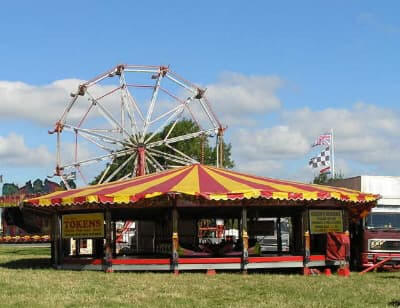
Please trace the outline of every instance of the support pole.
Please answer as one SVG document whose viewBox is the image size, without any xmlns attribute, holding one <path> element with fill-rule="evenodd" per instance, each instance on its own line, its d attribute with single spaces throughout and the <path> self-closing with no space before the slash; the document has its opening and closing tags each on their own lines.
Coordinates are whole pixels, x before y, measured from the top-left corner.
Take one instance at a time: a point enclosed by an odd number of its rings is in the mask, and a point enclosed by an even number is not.
<svg viewBox="0 0 400 308">
<path fill-rule="evenodd" d="M 57 232 L 58 252 L 58 261 L 57 265 L 59 269 L 60 268 L 63 262 L 64 251 L 63 248 L 62 229 L 61 230 L 62 221 L 62 217 L 59 213 L 57 216 Z"/>
<path fill-rule="evenodd" d="M 112 235 L 111 237 L 112 231 L 111 216 L 111 212 L 108 208 L 105 213 L 105 242 L 104 263 L 104 271 L 108 273 L 113 272 L 112 267 Z"/>
<path fill-rule="evenodd" d="M 276 221 L 277 235 L 277 249 L 278 255 L 282 255 L 282 244 L 281 227 L 281 217 L 278 217 Z"/>
<path fill-rule="evenodd" d="M 179 257 L 178 251 L 179 247 L 178 223 L 178 211 L 176 207 L 174 206 L 172 210 L 172 270 L 173 268 L 175 274 L 179 273 L 178 269 Z"/>
<path fill-rule="evenodd" d="M 248 242 L 247 223 L 247 208 L 243 206 L 242 209 L 242 225 L 241 223 L 242 229 L 242 239 L 243 243 L 242 260 L 242 269 L 243 273 L 247 273 L 248 255 Z"/>
<path fill-rule="evenodd" d="M 51 262 L 53 267 L 56 268 L 57 268 L 58 260 L 59 260 L 58 251 L 58 244 L 57 229 L 57 225 L 58 219 L 57 214 L 53 214 L 52 216 L 51 223 Z"/>
<path fill-rule="evenodd" d="M 311 273 L 309 267 L 308 269 L 308 264 L 310 259 L 311 251 L 311 243 L 310 239 L 309 222 L 309 212 L 307 208 L 303 213 L 302 218 L 302 222 L 304 234 L 304 241 L 303 270 L 303 274 L 306 275 L 310 275 Z"/>
<path fill-rule="evenodd" d="M 136 176 L 140 176 L 145 175 L 145 171 L 146 153 L 145 155 L 146 150 L 144 146 L 138 146 L 137 152 L 138 154 L 137 167 L 136 172 Z"/>
</svg>

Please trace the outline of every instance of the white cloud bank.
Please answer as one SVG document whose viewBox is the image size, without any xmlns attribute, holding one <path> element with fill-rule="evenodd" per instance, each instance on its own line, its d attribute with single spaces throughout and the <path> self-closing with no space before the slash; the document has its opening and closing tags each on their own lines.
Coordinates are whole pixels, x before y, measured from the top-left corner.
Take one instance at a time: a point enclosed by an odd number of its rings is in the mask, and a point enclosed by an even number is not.
<svg viewBox="0 0 400 308">
<path fill-rule="evenodd" d="M 53 154 L 49 152 L 46 146 L 40 145 L 36 147 L 28 147 L 25 142 L 24 137 L 11 132 L 8 136 L 0 136 L 0 163 L 2 167 L 32 167 L 43 166 L 47 167 L 53 165 L 54 165 L 55 159 Z"/>
<path fill-rule="evenodd" d="M 265 76 L 255 75 L 249 76 L 237 73 L 227 72 L 220 75 L 219 79 L 216 83 L 207 85 L 207 96 L 210 100 L 213 109 L 224 124 L 232 125 L 237 124 L 252 124 L 251 116 L 262 114 L 280 109 L 282 104 L 276 92 L 285 84 L 283 80 L 276 76 Z"/>
<path fill-rule="evenodd" d="M 233 158 L 236 162 L 238 169 L 267 176 L 299 178 L 312 174 L 306 166 L 310 155 L 310 145 L 318 135 L 333 128 L 335 132 L 337 167 L 345 172 L 346 177 L 354 172 L 368 172 L 372 169 L 381 174 L 400 175 L 400 110 L 386 108 L 360 102 L 346 108 L 326 108 L 315 110 L 304 108 L 289 110 L 285 109 L 278 95 L 279 90 L 284 87 L 285 82 L 277 76 L 251 76 L 229 72 L 221 75 L 216 83 L 207 85 L 207 95 L 213 108 L 223 124 L 228 124 L 230 137 L 233 147 Z M 58 80 L 45 86 L 35 86 L 20 82 L 0 81 L 0 118 L 9 119 L 26 119 L 50 128 L 61 115 L 70 99 L 70 92 L 74 91 L 81 81 L 74 79 Z M 39 164 L 50 160 L 54 162 L 54 158 L 45 147 L 41 146 L 30 149 L 25 143 L 23 137 L 11 134 L 6 137 L 0 137 L 0 155 L 1 163 L 25 166 L 31 164 Z M 74 107 L 70 116 L 77 119 L 86 111 L 87 105 L 83 103 Z M 260 120 L 272 114 L 279 117 L 276 125 L 264 124 Z M 297 165 L 288 171 L 289 165 L 297 160 Z"/>
<path fill-rule="evenodd" d="M 278 176 L 284 175 L 297 178 L 298 174 L 287 174 L 287 161 L 294 160 L 302 161 L 305 166 L 312 155 L 310 145 L 319 134 L 327 132 L 333 127 L 335 139 L 336 170 L 342 171 L 346 177 L 357 173 L 370 173 L 400 175 L 400 111 L 363 103 L 357 103 L 348 108 L 329 108 L 321 110 L 313 110 L 305 108 L 289 111 L 281 110 L 281 125 L 267 128 L 253 129 L 248 128 L 240 129 L 233 134 L 232 143 L 237 162 L 241 170 L 257 170 L 254 165 L 260 166 L 257 173 L 272 176 Z M 303 172 L 303 178 L 312 175 L 312 170 L 301 169 L 294 172 Z"/>
</svg>

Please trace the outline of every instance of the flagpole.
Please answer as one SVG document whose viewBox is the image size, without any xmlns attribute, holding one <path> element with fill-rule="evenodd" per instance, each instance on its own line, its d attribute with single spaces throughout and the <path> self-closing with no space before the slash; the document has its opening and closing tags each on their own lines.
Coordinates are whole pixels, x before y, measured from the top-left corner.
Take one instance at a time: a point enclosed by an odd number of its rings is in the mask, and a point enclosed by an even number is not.
<svg viewBox="0 0 400 308">
<path fill-rule="evenodd" d="M 330 148 L 331 150 L 332 168 L 331 173 L 332 171 L 331 175 L 331 178 L 334 179 L 335 175 L 335 170 L 334 153 L 334 135 L 332 127 L 331 130 L 331 144 Z"/>
</svg>

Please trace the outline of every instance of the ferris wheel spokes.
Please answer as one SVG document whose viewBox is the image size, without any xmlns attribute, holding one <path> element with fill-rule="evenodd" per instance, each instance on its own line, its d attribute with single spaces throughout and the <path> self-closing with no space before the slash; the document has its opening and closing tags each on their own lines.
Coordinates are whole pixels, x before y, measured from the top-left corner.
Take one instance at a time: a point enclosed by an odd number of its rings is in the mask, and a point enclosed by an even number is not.
<svg viewBox="0 0 400 308">
<path fill-rule="evenodd" d="M 122 64 L 115 67 L 78 86 L 54 130 L 57 134 L 57 161 L 56 174 L 65 178 L 69 176 L 65 172 L 75 168 L 84 179 L 84 166 L 91 165 L 97 162 L 108 162 L 101 173 L 97 173 L 98 183 L 102 183 L 155 171 L 161 171 L 173 166 L 197 163 L 200 156 L 192 157 L 183 150 L 185 141 L 205 136 L 217 137 L 221 141 L 220 135 L 223 131 L 221 124 L 215 116 L 205 96 L 205 90 L 184 79 L 165 66 L 130 65 Z M 73 131 L 75 154 L 72 162 L 65 163 L 61 140 L 61 134 L 65 141 L 63 131 Z M 192 121 L 186 132 L 178 123 L 187 120 Z M 81 116 L 77 118 L 82 106 L 86 108 Z M 105 154 L 97 155 L 98 150 Z"/>
</svg>

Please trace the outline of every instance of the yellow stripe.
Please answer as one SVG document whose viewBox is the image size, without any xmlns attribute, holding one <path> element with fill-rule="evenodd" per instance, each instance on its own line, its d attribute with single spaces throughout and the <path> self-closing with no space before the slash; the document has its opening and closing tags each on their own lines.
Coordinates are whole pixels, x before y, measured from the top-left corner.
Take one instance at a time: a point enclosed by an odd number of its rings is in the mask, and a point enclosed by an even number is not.
<svg viewBox="0 0 400 308">
<path fill-rule="evenodd" d="M 132 196 L 144 191 L 150 188 L 165 182 L 177 176 L 186 171 L 187 168 L 182 168 L 171 174 L 166 175 L 161 177 L 135 186 L 131 186 L 127 188 L 113 193 L 107 194 L 105 195 L 109 197 L 126 196 Z"/>
<path fill-rule="evenodd" d="M 156 192 L 148 194 L 147 194 L 143 197 L 146 198 L 153 198 L 159 196 L 163 194 L 162 192 Z"/>
<path fill-rule="evenodd" d="M 86 197 L 86 201 L 89 203 L 98 203 L 98 196 L 96 195 L 90 195 Z"/>
<path fill-rule="evenodd" d="M 50 206 L 51 204 L 51 199 L 40 199 L 39 201 L 39 205 L 44 206 Z"/>
<path fill-rule="evenodd" d="M 253 188 L 245 184 L 237 182 L 233 180 L 220 175 L 214 172 L 209 168 L 205 168 L 205 171 L 216 181 L 223 186 L 231 193 L 239 193 L 252 191 L 259 190 L 254 188 Z"/>
<path fill-rule="evenodd" d="M 130 196 L 128 195 L 115 195 L 113 199 L 113 203 L 121 204 L 122 203 L 129 203 L 130 201 Z"/>
<path fill-rule="evenodd" d="M 303 195 L 303 199 L 306 200 L 316 200 L 320 199 L 318 197 L 318 193 L 316 192 L 304 192 Z"/>
<path fill-rule="evenodd" d="M 273 192 L 272 197 L 273 199 L 288 200 L 288 193 L 286 192 Z"/>
<path fill-rule="evenodd" d="M 261 194 L 259 190 L 254 190 L 252 191 L 251 191 L 243 193 L 244 197 L 244 198 L 248 199 L 252 198 L 256 198 L 260 197 Z"/>
<path fill-rule="evenodd" d="M 209 196 L 211 200 L 228 200 L 227 194 L 210 194 L 210 196 Z"/>
<path fill-rule="evenodd" d="M 289 185 L 281 184 L 277 184 L 269 182 L 266 178 L 265 180 L 260 179 L 256 179 L 252 178 L 232 172 L 226 171 L 227 170 L 218 169 L 218 171 L 222 172 L 225 174 L 254 183 L 270 186 L 278 191 L 285 192 L 292 192 L 303 193 L 307 192 L 307 191 L 299 189 L 293 186 Z M 207 167 L 204 169 L 209 169 L 206 171 L 208 171 L 213 168 Z M 250 187 L 250 189 L 254 190 L 255 189 Z M 245 185 L 248 187 L 250 186 Z"/>
<path fill-rule="evenodd" d="M 74 198 L 72 197 L 65 197 L 67 198 L 62 198 L 61 203 L 63 205 L 70 205 L 74 203 Z"/>
<path fill-rule="evenodd" d="M 196 164 L 193 168 L 182 180 L 173 187 L 172 186 L 171 191 L 174 191 L 182 193 L 191 195 L 195 195 L 196 193 L 200 192 L 199 178 L 198 173 L 198 168 L 199 168 Z"/>
</svg>

